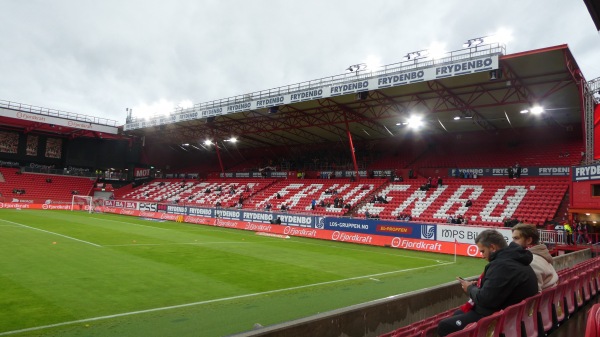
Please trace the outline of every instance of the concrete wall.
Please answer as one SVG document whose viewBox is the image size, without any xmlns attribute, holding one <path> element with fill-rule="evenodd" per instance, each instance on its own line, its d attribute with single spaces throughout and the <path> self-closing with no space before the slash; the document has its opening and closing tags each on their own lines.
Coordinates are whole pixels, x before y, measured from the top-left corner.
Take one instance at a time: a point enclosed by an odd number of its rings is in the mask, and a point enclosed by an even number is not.
<svg viewBox="0 0 600 337">
<path fill-rule="evenodd" d="M 234 335 L 236 337 L 262 336 L 277 337 L 313 336 L 328 337 L 374 337 L 429 317 L 465 303 L 467 299 L 457 282 L 451 282 L 442 285 L 374 301 L 340 309 L 300 319 Z M 593 257 L 589 248 L 585 250 L 556 257 L 554 262 L 556 270 L 561 270 Z"/>
</svg>

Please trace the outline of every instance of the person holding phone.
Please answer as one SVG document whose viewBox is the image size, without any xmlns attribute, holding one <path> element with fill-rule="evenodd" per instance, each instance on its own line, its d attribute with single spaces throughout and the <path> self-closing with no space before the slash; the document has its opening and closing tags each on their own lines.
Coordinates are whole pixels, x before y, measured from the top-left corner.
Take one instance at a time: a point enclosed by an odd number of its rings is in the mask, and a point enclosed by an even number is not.
<svg viewBox="0 0 600 337">
<path fill-rule="evenodd" d="M 532 253 L 513 242 L 508 245 L 502 234 L 495 230 L 484 230 L 475 238 L 475 242 L 483 258 L 489 261 L 478 281 L 467 281 L 457 276 L 459 283 L 463 290 L 469 297 L 469 302 L 458 310 L 451 316 L 440 321 L 438 325 L 438 335 L 442 337 L 456 331 L 462 330 L 465 326 L 493 313 L 521 301 L 538 293 L 537 278 L 530 264 L 533 259 Z"/>
</svg>

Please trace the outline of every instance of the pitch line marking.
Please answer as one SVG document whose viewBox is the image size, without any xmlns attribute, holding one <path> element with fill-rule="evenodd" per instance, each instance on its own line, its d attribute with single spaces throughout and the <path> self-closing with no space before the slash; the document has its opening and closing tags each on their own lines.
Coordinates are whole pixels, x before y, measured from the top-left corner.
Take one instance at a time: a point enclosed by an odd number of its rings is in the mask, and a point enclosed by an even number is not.
<svg viewBox="0 0 600 337">
<path fill-rule="evenodd" d="M 23 329 L 10 331 L 0 333 L 0 336 L 4 336 L 9 335 L 63 326 L 74 324 L 85 323 L 102 320 L 122 317 L 140 314 L 156 312 L 182 308 L 226 301 L 253 297 L 296 290 L 301 289 L 326 285 L 362 279 L 370 279 L 374 277 L 412 271 L 441 266 L 435 265 L 393 271 L 380 273 L 337 280 L 305 285 L 262 292 L 241 295 L 210 300 L 182 304 L 170 306 L 149 309 L 122 313 L 77 320 Z M 443 263 L 443 265 L 453 264 L 454 262 Z"/>
<path fill-rule="evenodd" d="M 65 235 L 54 232 L 41 229 L 10 221 L 2 219 L 0 219 L 0 221 L 1 221 L 13 224 L 18 226 L 27 228 L 59 236 L 72 240 L 80 242 L 91 245 L 97 247 L 102 247 L 102 246 L 91 242 L 79 239 Z"/>
<path fill-rule="evenodd" d="M 156 246 L 179 245 L 196 245 L 219 244 L 237 244 L 252 243 L 250 242 L 229 241 L 227 242 L 201 242 L 179 243 L 155 243 L 139 244 L 135 243 L 129 244 L 116 244 L 102 245 L 105 247 L 114 247 L 137 246 Z"/>
</svg>

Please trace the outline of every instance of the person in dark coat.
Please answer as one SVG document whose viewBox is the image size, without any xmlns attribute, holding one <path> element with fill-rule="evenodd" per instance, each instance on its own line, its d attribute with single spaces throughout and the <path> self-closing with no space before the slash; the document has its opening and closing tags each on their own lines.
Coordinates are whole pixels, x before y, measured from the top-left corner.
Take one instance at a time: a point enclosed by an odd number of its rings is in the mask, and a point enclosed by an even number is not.
<svg viewBox="0 0 600 337">
<path fill-rule="evenodd" d="M 501 233 L 495 230 L 484 230 L 476 237 L 475 241 L 484 259 L 489 261 L 482 274 L 477 281 L 468 281 L 459 278 L 460 285 L 465 293 L 469 296 L 469 301 L 451 316 L 440 321 L 438 325 L 438 334 L 443 337 L 453 332 L 461 330 L 466 326 L 509 306 L 518 303 L 524 299 L 538 294 L 537 276 L 530 265 L 533 259 L 533 254 L 512 241 L 508 246 Z"/>
</svg>

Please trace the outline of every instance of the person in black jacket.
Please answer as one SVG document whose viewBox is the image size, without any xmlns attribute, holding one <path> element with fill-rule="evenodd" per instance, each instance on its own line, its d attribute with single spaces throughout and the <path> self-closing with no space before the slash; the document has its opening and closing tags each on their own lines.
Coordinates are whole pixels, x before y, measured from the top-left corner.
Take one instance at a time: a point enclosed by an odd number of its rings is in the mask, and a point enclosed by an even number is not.
<svg viewBox="0 0 600 337">
<path fill-rule="evenodd" d="M 468 281 L 458 278 L 463 290 L 470 298 L 468 303 L 464 305 L 451 316 L 440 321 L 438 325 L 438 334 L 443 337 L 453 332 L 461 330 L 467 325 L 493 313 L 521 301 L 538 293 L 537 278 L 530 264 L 533 259 L 532 253 L 513 242 L 508 245 L 502 234 L 495 230 L 484 230 L 476 237 L 475 242 L 479 249 L 483 258 L 489 261 L 478 281 Z"/>
</svg>

